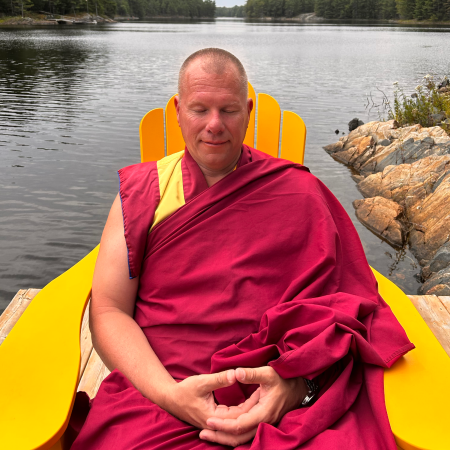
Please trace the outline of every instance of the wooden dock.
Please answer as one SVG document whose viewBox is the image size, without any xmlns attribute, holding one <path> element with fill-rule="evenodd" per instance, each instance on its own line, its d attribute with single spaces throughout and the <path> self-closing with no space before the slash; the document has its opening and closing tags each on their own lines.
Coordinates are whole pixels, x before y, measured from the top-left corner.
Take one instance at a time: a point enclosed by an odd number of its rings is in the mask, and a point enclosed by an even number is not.
<svg viewBox="0 0 450 450">
<path fill-rule="evenodd" d="M 408 295 L 410 299 L 436 337 L 446 352 L 450 357 L 450 296 L 445 297 Z M 105 367 L 92 345 L 91 335 L 88 324 L 89 318 L 88 307 L 83 319 L 80 338 L 81 348 L 81 353 L 80 380 L 78 388 L 79 391 L 84 391 L 92 398 L 95 396 L 100 385 L 104 378 L 109 374 L 109 370 Z M 40 291 L 37 289 L 25 289 L 19 291 L 0 317 L 0 345 L 36 295 Z"/>
</svg>

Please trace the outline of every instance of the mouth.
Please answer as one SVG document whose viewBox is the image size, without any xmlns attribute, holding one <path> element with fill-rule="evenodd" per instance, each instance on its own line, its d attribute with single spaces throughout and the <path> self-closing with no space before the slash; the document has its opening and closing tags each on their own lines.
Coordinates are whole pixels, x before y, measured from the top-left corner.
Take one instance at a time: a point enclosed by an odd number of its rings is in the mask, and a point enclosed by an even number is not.
<svg viewBox="0 0 450 450">
<path fill-rule="evenodd" d="M 212 141 L 203 141 L 203 143 L 209 146 L 218 147 L 226 143 L 228 142 L 226 141 L 216 141 L 218 142 Z"/>
</svg>

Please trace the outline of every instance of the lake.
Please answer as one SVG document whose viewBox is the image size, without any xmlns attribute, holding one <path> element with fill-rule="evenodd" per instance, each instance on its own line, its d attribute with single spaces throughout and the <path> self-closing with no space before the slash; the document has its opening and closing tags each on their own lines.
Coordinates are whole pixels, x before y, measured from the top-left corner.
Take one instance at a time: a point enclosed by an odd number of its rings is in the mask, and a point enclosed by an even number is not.
<svg viewBox="0 0 450 450">
<path fill-rule="evenodd" d="M 419 285 L 413 276 L 420 271 L 410 251 L 399 252 L 375 236 L 357 221 L 352 205 L 354 199 L 361 198 L 349 169 L 333 160 L 321 147 L 337 140 L 335 130 L 348 133 L 348 121 L 356 116 L 365 122 L 378 119 L 377 108 L 366 109 L 367 98 L 371 91 L 376 99 L 382 98 L 377 88 L 391 95 L 394 80 L 409 93 L 427 73 L 439 76 L 450 73 L 449 29 L 373 25 L 300 24 L 284 23 L 250 23 L 239 20 L 218 19 L 210 22 L 136 22 L 80 27 L 0 28 L 0 249 L 0 311 L 4 309 L 19 288 L 40 288 L 78 261 L 98 243 L 111 204 L 118 190 L 117 169 L 140 161 L 138 128 L 141 117 L 150 109 L 163 106 L 177 90 L 177 73 L 183 60 L 197 49 L 213 46 L 227 49 L 240 58 L 256 91 L 270 94 L 278 100 L 282 110 L 291 110 L 302 116 L 308 128 L 305 163 L 335 194 L 349 213 L 360 235 L 370 264 L 389 277 L 409 294 L 415 294 Z"/>
</svg>

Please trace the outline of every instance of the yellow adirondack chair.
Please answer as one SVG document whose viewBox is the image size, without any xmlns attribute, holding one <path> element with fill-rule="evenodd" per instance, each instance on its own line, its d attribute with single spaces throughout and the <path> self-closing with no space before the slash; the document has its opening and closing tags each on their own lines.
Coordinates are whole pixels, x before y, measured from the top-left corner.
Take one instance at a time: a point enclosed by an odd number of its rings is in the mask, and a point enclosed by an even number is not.
<svg viewBox="0 0 450 450">
<path fill-rule="evenodd" d="M 33 300 L 0 348 L 0 449 L 19 450 L 43 449 L 64 450 L 64 434 L 70 415 L 79 379 L 80 357 L 79 337 L 83 313 L 90 296 L 93 272 L 98 250 L 98 246 L 77 264 L 47 285 Z M 450 448 L 450 435 L 448 431 L 448 406 L 450 402 L 450 359 L 410 301 L 398 287 L 374 270 L 380 293 L 387 302 L 417 348 L 402 358 L 390 369 L 385 371 L 385 384 L 386 404 L 391 425 L 399 450 L 442 450 Z M 270 95 L 258 94 L 258 123 L 255 146 L 271 155 L 278 156 L 281 112 L 277 103 Z M 140 128 L 142 162 L 164 158 L 164 113 L 162 108 L 150 111 L 143 117 Z M 283 114 L 283 126 L 281 140 L 281 157 L 302 163 L 306 136 L 306 129 L 301 117 L 286 110 Z M 177 122 L 172 98 L 166 106 L 166 154 L 171 154 L 183 148 L 184 144 Z M 253 113 L 245 141 L 249 146 L 254 146 L 255 130 L 255 117 Z M 250 95 L 256 100 L 255 92 L 250 85 Z"/>
</svg>

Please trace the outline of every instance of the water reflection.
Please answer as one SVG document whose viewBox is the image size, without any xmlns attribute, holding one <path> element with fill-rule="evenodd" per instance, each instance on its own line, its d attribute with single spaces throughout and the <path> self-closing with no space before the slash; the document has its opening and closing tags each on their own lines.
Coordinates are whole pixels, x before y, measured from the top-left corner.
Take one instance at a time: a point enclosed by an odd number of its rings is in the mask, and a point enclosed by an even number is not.
<svg viewBox="0 0 450 450">
<path fill-rule="evenodd" d="M 186 56 L 199 48 L 213 46 L 229 49 L 242 60 L 257 91 L 271 93 L 280 103 L 281 108 L 300 113 L 308 127 L 306 163 L 338 197 L 354 221 L 371 264 L 385 275 L 390 276 L 409 293 L 415 292 L 418 285 L 413 276 L 419 270 L 410 261 L 410 252 L 398 257 L 390 246 L 373 235 L 356 220 L 351 202 L 360 196 L 348 168 L 337 163 L 320 148 L 336 140 L 335 129 L 346 130 L 348 120 L 357 116 L 366 121 L 364 106 L 369 91 L 377 87 L 389 94 L 392 82 L 396 80 L 405 87 L 416 85 L 416 80 L 429 72 L 440 75 L 450 71 L 449 62 L 443 42 L 449 35 L 433 30 L 381 26 L 247 23 L 243 21 L 224 20 L 175 23 L 154 22 L 114 24 L 83 29 L 50 27 L 0 30 L 0 150 L 1 154 L 0 201 L 0 309 L 4 308 L 18 288 L 41 287 L 76 262 L 98 243 L 104 222 L 117 190 L 116 169 L 139 161 L 139 121 L 148 110 L 164 105 L 177 88 L 177 70 Z"/>
</svg>

